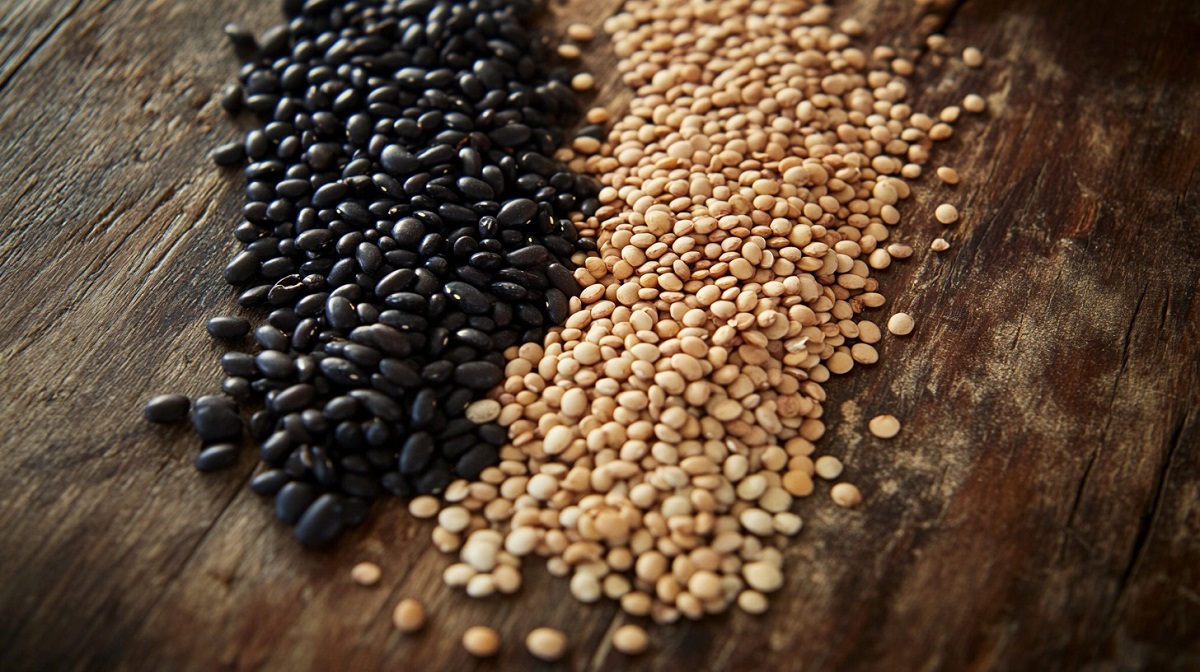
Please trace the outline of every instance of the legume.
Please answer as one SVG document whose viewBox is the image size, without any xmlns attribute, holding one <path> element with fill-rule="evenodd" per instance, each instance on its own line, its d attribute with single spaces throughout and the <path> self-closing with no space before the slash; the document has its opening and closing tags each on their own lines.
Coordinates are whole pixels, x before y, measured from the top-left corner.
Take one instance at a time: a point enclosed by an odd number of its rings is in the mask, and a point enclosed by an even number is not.
<svg viewBox="0 0 1200 672">
<path fill-rule="evenodd" d="M 576 260 L 596 245 L 580 238 L 570 212 L 596 213 L 598 184 L 551 157 L 563 138 L 561 124 L 580 111 L 569 87 L 591 88 L 591 78 L 549 69 L 543 43 L 522 25 L 534 4 L 528 0 L 430 0 L 414 13 L 412 0 L 383 0 L 371 3 L 324 2 L 287 5 L 290 22 L 257 39 L 236 25 L 226 31 L 246 61 L 239 85 L 221 92 L 225 109 L 249 108 L 262 121 L 242 141 L 217 147 L 212 157 L 220 166 L 244 165 L 248 198 L 234 236 L 245 246 L 224 268 L 225 280 L 244 289 L 239 304 L 270 309 L 266 324 L 253 330 L 259 353 L 223 356 L 224 391 L 240 401 L 265 396 L 265 406 L 250 423 L 263 462 L 281 476 L 316 489 L 310 513 L 283 506 L 302 543 L 324 543 L 364 518 L 372 500 L 387 494 L 441 493 L 455 476 L 474 479 L 497 461 L 506 432 L 496 424 L 501 407 L 484 395 L 504 379 L 505 349 L 542 338 L 547 327 L 565 320 L 580 289 L 573 276 Z M 235 463 L 243 427 L 237 404 L 197 405 L 191 421 L 206 448 L 196 466 L 207 471 Z M 251 328 L 243 318 L 217 317 L 207 322 L 208 331 L 220 339 L 240 340 Z M 150 403 L 144 414 L 158 422 L 181 418 L 180 401 Z"/>
</svg>

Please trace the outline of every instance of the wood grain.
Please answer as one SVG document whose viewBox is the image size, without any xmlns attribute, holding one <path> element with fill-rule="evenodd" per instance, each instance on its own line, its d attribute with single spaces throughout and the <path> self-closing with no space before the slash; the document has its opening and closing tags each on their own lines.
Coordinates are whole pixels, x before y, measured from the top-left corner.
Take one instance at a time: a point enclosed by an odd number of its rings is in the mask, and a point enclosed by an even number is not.
<svg viewBox="0 0 1200 672">
<path fill-rule="evenodd" d="M 331 552 L 304 552 L 244 484 L 255 467 L 248 456 L 231 474 L 201 478 L 190 466 L 195 444 L 184 429 L 149 428 L 137 418 L 144 398 L 163 389 L 198 395 L 217 387 L 219 349 L 202 334 L 205 317 L 236 308 L 218 272 L 236 245 L 230 234 L 240 206 L 240 177 L 211 168 L 206 150 L 241 131 L 212 100 L 237 67 L 220 30 L 232 18 L 261 31 L 279 18 L 275 3 L 102 0 L 16 0 L 0 13 L 0 490 L 0 668 L 8 670 L 132 669 L 549 669 L 521 650 L 523 634 L 548 623 L 569 632 L 574 647 L 561 669 L 727 670 L 1200 669 L 1200 267 L 1198 165 L 1200 154 L 1200 5 L 1179 2 L 996 0 L 917 4 L 895 0 L 836 2 L 837 17 L 860 16 L 873 43 L 901 44 L 918 58 L 916 109 L 935 110 L 973 91 L 988 95 L 988 114 L 967 120 L 935 157 L 957 167 L 965 182 L 954 189 L 926 180 L 906 208 L 900 235 L 921 252 L 880 276 L 891 305 L 918 317 L 912 337 L 885 341 L 879 365 L 828 384 L 831 431 L 819 448 L 844 458 L 869 499 L 860 511 L 838 510 L 822 495 L 799 505 L 807 530 L 785 549 L 789 582 L 765 617 L 737 614 L 652 631 L 653 652 L 635 661 L 611 650 L 607 637 L 626 620 L 612 604 L 581 605 L 568 598 L 565 583 L 532 568 L 520 598 L 477 601 L 440 587 L 439 573 L 448 561 L 429 546 L 429 526 L 409 519 L 394 501 Z M 462 629 L 488 622 L 507 636 L 497 661 L 471 662 L 456 644 Z M 404 639 L 389 627 L 390 608 L 403 596 L 419 596 L 433 616 L 426 633 Z M 602 38 L 586 59 L 604 85 L 596 98 L 616 111 L 629 99 Z M 602 22 L 620 0 L 573 1 L 555 6 L 546 26 Z M 948 35 L 948 54 L 976 44 L 989 56 L 977 71 L 920 48 L 931 29 Z M 889 443 L 864 436 L 865 420 L 880 411 L 902 417 L 905 431 Z M 384 585 L 370 590 L 351 585 L 348 567 L 365 558 L 384 566 Z M 943 200 L 958 204 L 964 221 L 949 229 L 933 222 L 932 209 Z M 924 250 L 935 235 L 946 235 L 953 247 L 939 256 Z"/>
</svg>

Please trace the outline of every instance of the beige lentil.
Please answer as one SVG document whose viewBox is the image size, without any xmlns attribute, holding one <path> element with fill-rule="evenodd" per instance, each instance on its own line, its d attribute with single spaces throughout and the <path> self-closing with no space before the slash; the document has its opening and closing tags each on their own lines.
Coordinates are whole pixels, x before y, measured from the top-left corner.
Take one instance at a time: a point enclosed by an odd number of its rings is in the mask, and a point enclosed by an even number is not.
<svg viewBox="0 0 1200 672">
<path fill-rule="evenodd" d="M 955 185 L 959 183 L 960 179 L 957 171 L 950 167 L 946 166 L 937 167 L 936 173 L 939 179 L 946 184 L 951 185 Z"/>
<path fill-rule="evenodd" d="M 413 633 L 418 631 L 424 626 L 426 619 L 424 607 L 419 601 L 411 598 L 406 598 L 397 603 L 392 614 L 392 621 L 397 630 L 403 633 Z"/>
<path fill-rule="evenodd" d="M 380 581 L 382 574 L 382 570 L 377 564 L 370 562 L 360 562 L 353 567 L 351 571 L 351 578 L 357 584 L 363 586 L 374 586 Z"/>
<path fill-rule="evenodd" d="M 878 438 L 891 439 L 899 433 L 901 426 L 899 420 L 891 415 L 884 414 L 872 418 L 869 422 L 869 431 Z"/>
<path fill-rule="evenodd" d="M 937 206 L 935 210 L 935 217 L 940 223 L 948 225 L 957 222 L 959 218 L 959 214 L 957 208 L 950 204 L 943 203 Z"/>
<path fill-rule="evenodd" d="M 903 312 L 899 312 L 890 317 L 887 325 L 889 332 L 895 335 L 902 336 L 910 334 L 914 327 L 914 321 L 911 316 Z"/>
<path fill-rule="evenodd" d="M 984 60 L 982 52 L 978 48 L 972 47 L 967 47 L 962 54 L 962 58 L 965 64 L 971 68 L 978 68 L 982 66 Z"/>
<path fill-rule="evenodd" d="M 645 630 L 636 624 L 627 624 L 619 627 L 613 634 L 612 639 L 613 648 L 626 655 L 639 655 L 645 652 L 649 647 L 649 639 Z"/>
<path fill-rule="evenodd" d="M 950 244 L 944 239 L 939 237 L 933 240 L 929 248 L 935 252 L 944 252 L 950 248 Z"/>
<path fill-rule="evenodd" d="M 465 650 L 472 655 L 479 658 L 488 658 L 496 655 L 500 647 L 500 638 L 496 631 L 486 626 L 472 626 L 465 631 L 462 637 L 462 644 Z"/>
<path fill-rule="evenodd" d="M 587 25 L 578 23 L 574 23 L 567 26 L 566 33 L 571 39 L 583 42 L 589 41 L 594 38 L 595 34 L 593 28 Z"/>
<path fill-rule="evenodd" d="M 574 90 L 582 92 L 590 91 L 595 86 L 595 78 L 589 73 L 584 72 L 575 75 L 571 81 L 571 85 Z"/>
<path fill-rule="evenodd" d="M 541 660 L 549 662 L 554 662 L 562 658 L 567 649 L 567 638 L 561 631 L 547 627 L 540 627 L 531 631 L 527 636 L 525 642 L 527 648 L 532 655 Z"/>
<path fill-rule="evenodd" d="M 977 94 L 969 94 L 964 98 L 962 106 L 966 111 L 973 113 L 982 113 L 986 108 L 986 100 Z"/>
<path fill-rule="evenodd" d="M 831 497 L 836 504 L 843 507 L 850 508 L 856 506 L 862 502 L 862 496 L 858 488 L 852 484 L 843 482 L 835 485 L 831 489 Z"/>
</svg>

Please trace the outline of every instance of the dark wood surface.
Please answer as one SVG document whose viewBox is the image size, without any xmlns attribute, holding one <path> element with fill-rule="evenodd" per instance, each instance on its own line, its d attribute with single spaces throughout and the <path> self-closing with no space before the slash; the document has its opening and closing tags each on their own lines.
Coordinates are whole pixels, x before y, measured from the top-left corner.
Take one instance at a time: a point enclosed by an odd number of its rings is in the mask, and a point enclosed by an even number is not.
<svg viewBox="0 0 1200 672">
<path fill-rule="evenodd" d="M 865 670 L 1200 669 L 1200 321 L 1196 296 L 1200 274 L 1200 4 L 1176 1 L 968 0 L 956 4 L 863 0 L 836 3 L 838 17 L 859 16 L 869 28 L 868 40 L 919 48 L 929 30 L 944 30 L 950 53 L 975 44 L 989 56 L 982 71 L 919 50 L 915 107 L 934 111 L 972 91 L 988 95 L 989 113 L 965 120 L 934 157 L 963 174 L 955 189 L 922 181 L 899 232 L 919 253 L 879 276 L 891 307 L 917 316 L 912 337 L 885 341 L 880 364 L 829 384 L 830 430 L 819 449 L 843 457 L 868 501 L 854 512 L 832 506 L 824 492 L 798 505 L 807 529 L 786 548 L 788 583 L 765 616 L 732 615 L 652 630 L 653 652 L 633 661 L 611 650 L 607 636 L 626 619 L 610 602 L 587 607 L 568 598 L 565 582 L 531 568 L 519 597 L 474 601 L 439 585 L 446 559 L 430 547 L 429 530 L 393 501 L 331 552 L 304 552 L 244 485 L 255 466 L 248 455 L 232 472 L 203 478 L 189 466 L 196 446 L 186 430 L 151 427 L 138 418 L 142 401 L 157 392 L 209 393 L 219 384 L 218 347 L 202 331 L 205 317 L 237 309 L 218 272 L 236 246 L 230 233 L 241 203 L 241 177 L 212 168 L 206 150 L 240 132 L 212 98 L 237 68 L 220 26 L 233 18 L 260 30 L 279 20 L 275 2 L 102 0 L 0 0 L 0 666 L 4 670 L 135 669 L 542 669 L 519 644 L 529 628 L 550 623 L 570 633 L 573 650 L 561 669 Z M 456 644 L 463 628 L 490 623 L 506 636 L 501 657 L 477 665 Z M 389 610 L 402 596 L 419 596 L 432 614 L 425 633 L 405 639 L 390 628 Z M 627 98 L 602 38 L 586 61 L 608 82 L 597 99 L 617 109 Z M 599 24 L 620 0 L 571 0 L 552 19 Z M 899 438 L 885 443 L 864 434 L 867 417 L 891 411 L 906 423 Z M 381 587 L 352 586 L 348 568 L 369 558 L 385 568 Z M 930 215 L 941 201 L 958 203 L 965 221 L 945 231 Z M 930 239 L 945 232 L 953 247 L 941 256 L 926 252 Z"/>
</svg>

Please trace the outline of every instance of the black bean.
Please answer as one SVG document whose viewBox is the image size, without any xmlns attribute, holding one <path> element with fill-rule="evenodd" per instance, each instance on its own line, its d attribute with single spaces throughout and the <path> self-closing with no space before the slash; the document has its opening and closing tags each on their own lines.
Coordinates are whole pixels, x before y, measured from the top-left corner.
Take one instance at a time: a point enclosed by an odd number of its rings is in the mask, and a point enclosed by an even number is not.
<svg viewBox="0 0 1200 672">
<path fill-rule="evenodd" d="M 291 377 L 295 371 L 294 361 L 283 352 L 272 350 L 268 350 L 260 353 L 255 358 L 255 363 L 259 371 L 268 378 L 277 379 L 285 379 Z"/>
<path fill-rule="evenodd" d="M 452 281 L 445 284 L 445 294 L 465 313 L 477 315 L 486 314 L 490 307 L 491 302 L 488 297 L 474 287 L 466 283 L 458 281 Z"/>
<path fill-rule="evenodd" d="M 332 494 L 324 494 L 311 505 L 298 520 L 294 529 L 294 536 L 303 545 L 309 547 L 320 547 L 334 540 L 340 533 L 343 527 L 341 498 Z"/>
<path fill-rule="evenodd" d="M 499 463 L 499 455 L 496 447 L 486 444 L 476 444 L 455 462 L 455 470 L 459 477 L 474 481 L 478 478 L 484 469 Z"/>
<path fill-rule="evenodd" d="M 144 406 L 143 413 L 145 420 L 156 423 L 174 423 L 182 421 L 186 418 L 192 404 L 188 397 L 178 394 L 167 394 L 153 397 Z"/>
<path fill-rule="evenodd" d="M 580 239 L 570 217 L 576 207 L 592 216 L 599 209 L 597 180 L 574 175 L 553 156 L 569 117 L 580 108 L 565 82 L 570 73 L 550 70 L 540 38 L 521 22 L 533 7 L 527 0 L 387 0 L 383 3 L 342 0 L 282 0 L 291 22 L 270 29 L 257 40 L 241 27 L 227 31 L 245 60 L 239 82 L 223 89 L 219 102 L 230 112 L 244 108 L 260 116 L 243 140 L 212 151 L 220 165 L 244 165 L 246 200 L 234 235 L 244 248 L 225 266 L 225 280 L 240 288 L 239 305 L 270 307 L 267 323 L 253 331 L 262 353 L 226 353 L 221 362 L 228 376 L 221 388 L 234 398 L 266 402 L 251 424 L 261 460 L 273 466 L 253 486 L 267 494 L 302 485 L 307 493 L 286 517 L 304 544 L 319 545 L 366 516 L 370 499 L 382 494 L 440 493 L 455 477 L 474 478 L 496 461 L 507 432 L 494 423 L 476 428 L 464 415 L 467 406 L 503 380 L 504 349 L 542 338 L 547 327 L 562 322 L 579 290 L 570 261 L 577 251 L 595 251 L 594 241 Z M 197 401 L 192 420 L 209 445 L 237 444 L 242 422 L 231 398 Z M 215 317 L 208 329 L 220 338 L 241 339 L 250 325 Z M 232 458 L 210 447 L 212 465 Z M 581 134 L 603 136 L 603 128 L 586 127 Z"/>
<path fill-rule="evenodd" d="M 274 398 L 271 410 L 279 414 L 285 414 L 302 410 L 312 403 L 316 396 L 315 387 L 309 384 L 297 384 L 280 391 Z"/>
<path fill-rule="evenodd" d="M 312 485 L 302 482 L 292 481 L 284 484 L 275 496 L 275 512 L 277 517 L 286 524 L 295 524 L 320 494 Z"/>
<path fill-rule="evenodd" d="M 488 362 L 469 362 L 456 367 L 454 378 L 457 383 L 474 390 L 487 390 L 498 384 L 503 378 L 503 371 L 500 367 Z"/>
<path fill-rule="evenodd" d="M 236 462 L 238 455 L 238 446 L 231 443 L 220 443 L 208 446 L 199 453 L 194 462 L 195 467 L 200 471 L 205 472 L 220 470 L 230 467 Z"/>
<path fill-rule="evenodd" d="M 231 142 L 219 146 L 212 150 L 211 155 L 212 160 L 219 166 L 225 167 L 229 167 L 238 165 L 245 161 L 246 155 L 243 144 L 239 142 Z"/>
<path fill-rule="evenodd" d="M 205 444 L 228 442 L 240 440 L 243 428 L 243 424 L 238 414 L 227 407 L 216 405 L 201 406 L 198 404 L 192 415 L 192 424 L 196 432 Z"/>
<path fill-rule="evenodd" d="M 537 204 L 532 200 L 525 198 L 521 198 L 505 202 L 502 206 L 496 217 L 500 224 L 509 227 L 515 226 L 529 222 L 537 212 Z"/>
<path fill-rule="evenodd" d="M 248 251 L 244 251 L 235 256 L 226 266 L 224 272 L 225 279 L 231 284 L 241 284 L 251 279 L 258 273 L 260 264 L 256 255 Z"/>
<path fill-rule="evenodd" d="M 265 496 L 269 496 L 274 495 L 291 480 L 286 473 L 279 469 L 269 469 L 255 476 L 249 483 L 250 489 L 257 494 Z"/>
</svg>

